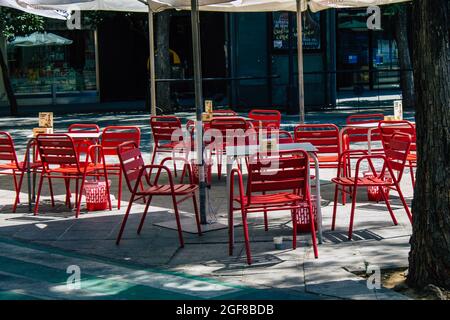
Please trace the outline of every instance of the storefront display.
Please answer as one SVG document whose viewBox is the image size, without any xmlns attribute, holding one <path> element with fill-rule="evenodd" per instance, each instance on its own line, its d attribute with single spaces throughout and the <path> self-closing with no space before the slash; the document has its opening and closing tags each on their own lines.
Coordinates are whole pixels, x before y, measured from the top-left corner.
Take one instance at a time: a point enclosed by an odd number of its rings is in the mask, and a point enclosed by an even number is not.
<svg viewBox="0 0 450 320">
<path fill-rule="evenodd" d="M 12 85 L 16 94 L 41 94 L 73 92 L 81 92 L 85 91 L 96 90 L 96 74 L 95 49 L 93 31 L 86 30 L 75 36 L 72 31 L 47 31 L 69 40 L 66 44 L 48 43 L 44 44 L 38 43 L 34 44 L 31 42 L 25 46 L 8 44 L 8 62 Z M 81 63 L 74 60 L 80 60 L 79 58 L 74 59 L 75 54 L 83 57 Z"/>
</svg>

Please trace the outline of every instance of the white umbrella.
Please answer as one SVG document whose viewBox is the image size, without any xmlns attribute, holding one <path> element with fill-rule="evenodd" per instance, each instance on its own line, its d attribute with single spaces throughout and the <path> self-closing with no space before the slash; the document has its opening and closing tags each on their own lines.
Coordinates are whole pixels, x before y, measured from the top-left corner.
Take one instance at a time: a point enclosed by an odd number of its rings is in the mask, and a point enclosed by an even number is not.
<svg viewBox="0 0 450 320">
<path fill-rule="evenodd" d="M 60 11 L 53 9 L 40 9 L 33 5 L 24 2 L 19 0 L 0 0 L 0 7 L 7 7 L 12 8 L 26 12 L 32 14 L 39 15 L 44 17 L 63 20 L 67 20 L 67 16 L 66 12 Z"/>
<path fill-rule="evenodd" d="M 57 35 L 52 33 L 44 33 L 36 32 L 27 36 L 19 36 L 15 37 L 13 41 L 9 42 L 8 45 L 12 46 L 23 47 L 46 46 L 52 46 L 69 45 L 73 43 L 73 41 Z"/>
</svg>

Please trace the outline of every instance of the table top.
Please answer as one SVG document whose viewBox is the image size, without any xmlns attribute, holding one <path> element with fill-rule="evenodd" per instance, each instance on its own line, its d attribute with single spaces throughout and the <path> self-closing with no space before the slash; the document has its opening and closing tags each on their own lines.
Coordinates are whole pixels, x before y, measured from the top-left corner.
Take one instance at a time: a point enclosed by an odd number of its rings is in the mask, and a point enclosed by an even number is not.
<svg viewBox="0 0 450 320">
<path fill-rule="evenodd" d="M 379 122 L 372 122 L 368 123 L 364 123 L 350 124 L 345 124 L 345 126 L 343 127 L 358 128 L 377 128 L 379 124 Z"/>
<path fill-rule="evenodd" d="M 87 139 L 97 139 L 101 137 L 102 133 L 101 132 L 95 133 L 97 132 L 89 132 L 85 133 L 77 132 L 70 133 L 64 132 L 56 132 L 53 134 L 64 134 L 76 139 L 80 139 L 84 138 Z M 29 135 L 28 134 L 27 138 L 34 138 L 33 134 Z"/>
<path fill-rule="evenodd" d="M 345 127 L 354 128 L 377 128 L 379 123 L 380 122 L 370 122 L 366 123 L 361 123 L 349 124 L 345 124 L 344 129 Z M 393 122 L 392 125 L 401 127 L 406 125 L 403 123 L 397 123 Z M 410 123 L 414 125 L 415 125 L 415 122 L 413 121 L 407 121 Z"/>
<path fill-rule="evenodd" d="M 246 145 L 244 146 L 226 146 L 226 152 L 227 156 L 239 157 L 246 156 L 257 153 L 259 149 L 259 145 Z M 280 151 L 303 150 L 307 152 L 315 152 L 318 150 L 310 143 L 287 143 L 285 144 L 278 144 L 278 150 Z"/>
<path fill-rule="evenodd" d="M 228 116 L 221 116 L 223 115 L 214 117 L 210 118 L 212 119 L 206 120 L 202 120 L 203 123 L 209 123 L 213 120 L 219 120 L 224 118 L 227 119 L 233 118 L 236 119 L 242 119 L 246 121 L 252 121 L 253 119 L 243 116 L 236 116 L 232 115 Z M 193 120 L 196 121 L 196 119 Z"/>
</svg>

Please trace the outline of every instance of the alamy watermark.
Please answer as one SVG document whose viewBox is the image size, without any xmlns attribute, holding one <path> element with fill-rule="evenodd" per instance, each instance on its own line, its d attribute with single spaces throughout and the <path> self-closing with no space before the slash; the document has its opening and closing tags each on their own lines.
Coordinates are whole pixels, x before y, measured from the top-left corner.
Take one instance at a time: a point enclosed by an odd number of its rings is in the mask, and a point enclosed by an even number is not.
<svg viewBox="0 0 450 320">
<path fill-rule="evenodd" d="M 74 7 L 67 9 L 68 16 L 66 21 L 66 25 L 69 30 L 80 30 L 81 28 L 81 11 L 75 7 Z"/>
<path fill-rule="evenodd" d="M 367 280 L 367 287 L 370 291 L 375 289 L 377 290 L 381 289 L 381 270 L 379 266 L 375 265 L 367 265 L 366 270 L 366 275 L 368 275 L 369 276 Z"/>
<path fill-rule="evenodd" d="M 67 289 L 70 290 L 77 290 L 81 289 L 81 270 L 79 266 L 77 265 L 71 265 L 67 267 L 66 272 L 66 273 L 71 275 L 67 278 L 66 285 Z"/>
</svg>

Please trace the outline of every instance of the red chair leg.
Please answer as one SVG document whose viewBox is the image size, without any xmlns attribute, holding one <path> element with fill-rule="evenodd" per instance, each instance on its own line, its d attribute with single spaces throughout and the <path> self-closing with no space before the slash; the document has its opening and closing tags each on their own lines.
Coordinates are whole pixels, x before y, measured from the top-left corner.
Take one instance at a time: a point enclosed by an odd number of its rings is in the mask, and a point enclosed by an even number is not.
<svg viewBox="0 0 450 320">
<path fill-rule="evenodd" d="M 70 197 L 71 199 L 70 183 L 70 179 L 66 178 L 64 178 L 64 181 L 66 189 L 66 200 L 65 204 L 71 209 L 71 202 Z"/>
<path fill-rule="evenodd" d="M 309 196 L 307 202 L 308 203 L 308 207 L 310 222 L 311 229 L 312 243 L 313 247 L 314 255 L 317 260 L 318 256 L 318 252 L 316 235 L 315 224 L 314 216 L 311 201 Z"/>
<path fill-rule="evenodd" d="M 409 167 L 411 180 L 413 188 L 415 187 L 415 179 L 413 165 L 411 161 L 409 161 Z"/>
<path fill-rule="evenodd" d="M 218 164 L 217 162 L 218 172 L 218 177 L 219 181 L 221 179 L 222 163 L 221 151 L 217 151 L 217 158 Z"/>
<path fill-rule="evenodd" d="M 111 195 L 109 183 L 108 179 L 108 175 L 107 170 L 105 165 L 103 168 L 104 177 L 105 179 L 105 184 L 106 190 L 108 197 L 108 202 L 109 210 L 112 211 L 112 206 Z"/>
<path fill-rule="evenodd" d="M 121 206 L 122 190 L 122 168 L 119 169 L 119 173 L 118 190 L 118 210 L 120 210 Z"/>
<path fill-rule="evenodd" d="M 234 218 L 233 214 L 234 212 L 233 207 L 233 203 L 231 200 L 230 204 L 229 217 L 228 216 L 229 222 L 229 231 L 228 229 L 229 237 L 229 256 L 232 256 L 233 254 L 234 244 L 233 246 L 234 232 Z"/>
<path fill-rule="evenodd" d="M 52 182 L 50 177 L 48 177 L 49 189 L 50 190 L 51 202 L 52 207 L 55 207 L 54 195 L 53 190 Z"/>
<path fill-rule="evenodd" d="M 39 202 L 42 189 L 43 180 L 44 176 L 44 174 L 41 174 L 38 186 L 38 191 L 37 193 L 35 206 L 34 211 L 34 215 L 36 216 L 38 214 Z"/>
<path fill-rule="evenodd" d="M 79 207 L 78 206 L 78 199 L 79 183 L 78 178 L 75 178 L 75 208 Z"/>
<path fill-rule="evenodd" d="M 379 187 L 379 192 L 381 193 L 382 197 L 385 202 L 392 220 L 394 224 L 394 225 L 398 225 L 398 223 L 393 211 L 390 204 L 388 196 L 385 192 L 382 187 Z"/>
<path fill-rule="evenodd" d="M 197 199 L 194 192 L 193 197 L 192 195 L 194 209 L 196 222 L 197 226 L 198 234 L 200 236 L 202 235 L 200 221 L 199 211 L 198 208 Z"/>
<path fill-rule="evenodd" d="M 264 212 L 264 221 L 265 231 L 268 231 L 269 230 L 268 225 L 268 217 L 266 209 Z"/>
<path fill-rule="evenodd" d="M 334 201 L 333 210 L 332 225 L 331 230 L 334 231 L 335 229 L 336 216 L 337 206 L 338 190 L 339 192 L 338 185 L 337 183 L 335 187 Z"/>
<path fill-rule="evenodd" d="M 116 245 L 120 245 L 119 244 L 121 240 L 124 229 L 127 222 L 128 217 L 132 207 L 133 201 L 134 203 L 135 194 L 132 194 L 125 214 L 120 228 L 119 233 L 116 240 Z"/>
<path fill-rule="evenodd" d="M 352 205 L 351 209 L 350 222 L 348 234 L 348 239 L 350 240 L 352 239 L 353 225 L 354 221 L 354 217 L 356 202 L 356 194 L 357 188 L 358 187 L 354 186 L 352 192 Z"/>
<path fill-rule="evenodd" d="M 81 207 L 81 203 L 83 191 L 85 181 L 86 177 L 86 173 L 84 173 L 82 177 L 81 185 L 79 191 L 79 196 L 77 206 L 76 214 L 76 218 L 80 217 L 79 216 L 80 211 Z"/>
<path fill-rule="evenodd" d="M 396 189 L 398 193 L 403 205 L 409 219 L 411 224 L 412 224 L 412 216 L 409 208 L 406 202 L 399 186 L 397 182 L 394 182 L 395 184 Z"/>
<path fill-rule="evenodd" d="M 245 212 L 242 212 L 242 217 L 244 233 L 245 244 L 247 260 L 248 265 L 251 265 L 252 261 L 251 253 L 250 248 L 249 237 L 248 226 Z"/>
<path fill-rule="evenodd" d="M 137 232 L 138 236 L 140 234 L 144 224 L 145 219 L 149 209 L 150 203 L 151 205 L 152 196 L 149 196 L 149 198 L 147 202 L 141 219 L 140 224 L 138 228 Z"/>
<path fill-rule="evenodd" d="M 297 209 L 292 209 L 294 210 L 291 210 L 292 217 L 293 229 L 293 250 L 296 250 L 297 244 Z"/>
<path fill-rule="evenodd" d="M 174 172 L 174 177 L 177 177 L 177 171 L 176 162 L 177 161 L 173 160 Z M 175 151 L 173 151 L 172 154 L 172 158 L 176 158 Z"/>
<path fill-rule="evenodd" d="M 20 192 L 23 180 L 24 174 L 25 173 L 21 173 L 18 184 L 16 191 L 16 196 L 15 201 L 14 203 L 12 212 L 15 214 L 18 203 L 20 203 Z"/>
<path fill-rule="evenodd" d="M 14 188 L 16 192 L 17 195 L 18 186 L 16 174 L 16 171 L 14 170 L 12 170 L 12 174 L 14 183 Z"/>
<path fill-rule="evenodd" d="M 151 165 L 155 165 L 154 164 L 158 150 L 157 152 L 157 148 L 158 149 L 156 144 L 155 143 L 155 147 L 152 154 Z M 149 174 L 151 177 L 152 171 L 152 169 L 151 168 Z"/>
<path fill-rule="evenodd" d="M 182 233 L 182 229 L 180 219 L 177 202 L 176 199 L 175 195 L 172 195 L 173 204 L 175 215 L 177 225 L 177 229 L 179 238 L 180 246 L 182 249 L 184 246 L 184 242 Z"/>
</svg>

